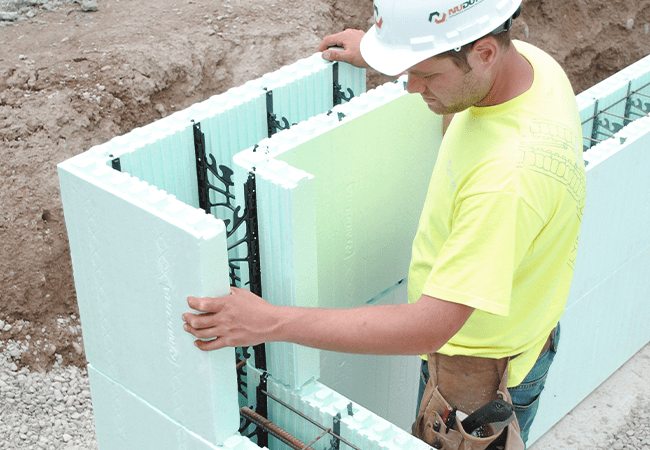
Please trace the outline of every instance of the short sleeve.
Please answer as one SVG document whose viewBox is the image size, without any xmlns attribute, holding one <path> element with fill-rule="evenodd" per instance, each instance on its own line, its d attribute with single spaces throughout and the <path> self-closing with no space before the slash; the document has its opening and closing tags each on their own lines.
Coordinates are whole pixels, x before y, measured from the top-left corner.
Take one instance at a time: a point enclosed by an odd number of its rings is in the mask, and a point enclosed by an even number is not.
<svg viewBox="0 0 650 450">
<path fill-rule="evenodd" d="M 509 312 L 514 272 L 532 246 L 544 223 L 537 213 L 515 191 L 478 194 L 465 198 L 455 206 L 450 236 L 443 245 L 423 288 L 423 294 L 468 306 L 501 316 L 507 316 Z"/>
</svg>

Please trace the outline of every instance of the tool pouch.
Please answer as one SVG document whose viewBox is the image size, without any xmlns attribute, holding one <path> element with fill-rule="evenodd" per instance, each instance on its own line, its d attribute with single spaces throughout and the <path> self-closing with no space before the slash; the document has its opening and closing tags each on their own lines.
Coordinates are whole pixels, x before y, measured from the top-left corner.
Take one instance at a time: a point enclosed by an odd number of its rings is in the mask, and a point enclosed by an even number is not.
<svg viewBox="0 0 650 450">
<path fill-rule="evenodd" d="M 463 356 L 447 356 L 433 353 L 428 355 L 428 364 L 430 375 L 421 403 L 418 416 L 413 426 L 413 435 L 435 448 L 447 450 L 484 450 L 494 443 L 490 449 L 497 448 L 496 441 L 505 431 L 505 441 L 502 446 L 506 450 L 524 450 L 525 447 L 520 435 L 520 429 L 516 418 L 505 429 L 497 431 L 491 424 L 485 425 L 480 438 L 465 432 L 458 417 L 448 430 L 442 418 L 446 409 L 452 406 L 469 415 L 482 406 L 495 399 L 500 398 L 512 403 L 507 387 L 508 358 L 494 359 Z M 498 443 L 504 441 L 503 436 Z"/>
</svg>

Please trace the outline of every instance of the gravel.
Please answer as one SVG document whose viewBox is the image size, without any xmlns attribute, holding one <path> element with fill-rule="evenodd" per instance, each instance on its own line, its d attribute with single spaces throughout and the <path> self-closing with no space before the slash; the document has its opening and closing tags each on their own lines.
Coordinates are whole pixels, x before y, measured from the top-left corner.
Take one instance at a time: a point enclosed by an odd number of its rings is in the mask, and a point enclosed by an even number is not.
<svg viewBox="0 0 650 450">
<path fill-rule="evenodd" d="M 625 425 L 618 429 L 615 433 L 609 434 L 605 443 L 598 447 L 599 450 L 611 449 L 618 450 L 650 450 L 650 398 L 644 396 L 640 396 L 628 415 L 626 416 Z"/>
<path fill-rule="evenodd" d="M 38 12 L 45 11 L 56 11 L 60 8 L 66 8 L 83 12 L 93 12 L 99 9 L 97 0 L 0 0 L 0 26 L 4 26 L 8 23 L 15 23 L 34 18 Z"/>
<path fill-rule="evenodd" d="M 29 350 L 29 341 L 20 342 L 11 341 L 0 341 L 0 449 L 93 450 L 98 449 L 94 428 L 94 421 L 87 370 L 81 370 L 74 366 L 61 367 L 62 356 L 57 355 L 57 361 L 49 372 L 31 372 L 28 367 L 18 368 L 17 363 L 23 353 Z"/>
</svg>

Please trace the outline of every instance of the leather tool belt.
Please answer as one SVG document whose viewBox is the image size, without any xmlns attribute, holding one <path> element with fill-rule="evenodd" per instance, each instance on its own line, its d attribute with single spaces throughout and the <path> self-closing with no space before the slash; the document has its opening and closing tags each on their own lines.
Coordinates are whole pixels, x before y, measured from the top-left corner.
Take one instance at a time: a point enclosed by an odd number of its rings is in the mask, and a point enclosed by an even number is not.
<svg viewBox="0 0 650 450">
<path fill-rule="evenodd" d="M 455 356 L 451 357 L 431 352 L 428 356 L 428 364 L 430 378 L 426 386 L 416 421 L 413 426 L 413 434 L 436 449 L 453 450 L 484 450 L 494 443 L 492 448 L 496 448 L 498 437 L 500 446 L 506 450 L 524 450 L 525 446 L 520 436 L 520 429 L 516 418 L 503 429 L 498 431 L 491 423 L 484 426 L 480 437 L 469 434 L 465 431 L 458 417 L 448 417 L 448 411 L 454 407 L 468 415 L 495 399 L 499 398 L 511 404 L 512 400 L 507 388 L 509 358 L 494 359 L 464 356 Z"/>
</svg>

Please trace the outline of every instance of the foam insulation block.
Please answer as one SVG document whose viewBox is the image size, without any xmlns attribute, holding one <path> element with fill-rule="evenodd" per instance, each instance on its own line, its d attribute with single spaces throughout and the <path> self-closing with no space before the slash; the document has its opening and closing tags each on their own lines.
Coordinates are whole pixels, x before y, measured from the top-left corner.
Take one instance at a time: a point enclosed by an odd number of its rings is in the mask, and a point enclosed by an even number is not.
<svg viewBox="0 0 650 450">
<path fill-rule="evenodd" d="M 307 383 L 298 389 L 292 389 L 269 377 L 267 381 L 268 392 L 299 411 L 326 428 L 333 428 L 334 416 L 341 414 L 341 437 L 353 445 L 364 450 L 396 450 L 400 449 L 419 450 L 430 450 L 429 446 L 405 431 L 376 415 L 326 386 L 314 380 Z M 275 401 L 269 398 L 268 404 L 271 420 L 304 442 L 309 443 L 324 431 Z M 249 398 L 255 398 L 255 388 L 259 382 L 260 372 L 249 365 L 247 369 L 249 376 Z M 326 450 L 330 448 L 331 436 L 327 435 L 311 445 L 315 450 Z M 289 449 L 285 445 L 272 439 L 271 450 L 282 450 Z M 340 449 L 351 450 L 351 447 L 341 442 Z"/>
<path fill-rule="evenodd" d="M 234 434 L 226 439 L 218 446 L 182 425 L 142 398 L 97 370 L 90 363 L 88 369 L 93 397 L 93 408 L 98 440 L 101 449 L 138 450 L 146 449 L 167 450 L 260 450 L 258 446 L 245 437 Z"/>
<path fill-rule="evenodd" d="M 650 141 L 650 118 L 643 118 L 632 123 L 619 132 L 615 137 L 593 147 L 585 153 L 585 160 L 589 163 L 587 167 L 587 193 L 585 210 L 581 227 L 580 241 L 575 271 L 568 304 L 581 298 L 614 272 L 618 270 L 640 251 L 650 244 L 650 235 L 647 230 L 647 225 L 650 221 L 650 211 L 647 206 L 650 201 L 650 178 L 647 171 L 650 166 L 650 155 L 647 151 Z M 610 236 L 625 236 L 625 239 L 614 239 Z"/>
<path fill-rule="evenodd" d="M 254 171 L 256 177 L 259 224 L 263 293 L 269 302 L 280 305 L 334 307 L 362 306 L 406 278 L 412 242 L 441 139 L 441 119 L 429 111 L 418 96 L 407 95 L 401 82 L 386 84 L 334 109 L 330 115 L 320 115 L 260 142 L 256 148 L 247 150 L 235 156 L 236 179 L 244 180 L 248 171 Z M 288 348 L 294 344 L 271 344 L 268 370 L 278 380 L 294 388 L 320 375 L 317 350 Z M 299 360 L 301 351 L 305 360 Z"/>
<path fill-rule="evenodd" d="M 93 367 L 188 429 L 213 443 L 221 443 L 238 430 L 239 423 L 234 348 L 204 354 L 193 346 L 193 337 L 183 331 L 181 315 L 188 310 L 186 296 L 225 296 L 229 290 L 224 222 L 184 204 L 157 188 L 106 167 L 107 155 L 92 150 L 59 164 L 59 176 L 87 357 Z M 102 444 L 102 450 L 112 448 Z M 101 393 L 93 391 L 101 399 Z"/>
</svg>

